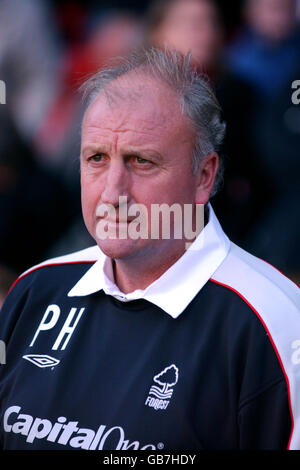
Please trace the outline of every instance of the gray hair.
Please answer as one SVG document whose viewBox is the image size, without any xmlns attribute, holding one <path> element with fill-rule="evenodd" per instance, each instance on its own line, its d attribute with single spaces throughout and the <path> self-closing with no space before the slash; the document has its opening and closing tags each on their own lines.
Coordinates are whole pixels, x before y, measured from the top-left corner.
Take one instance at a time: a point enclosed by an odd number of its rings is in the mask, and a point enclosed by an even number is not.
<svg viewBox="0 0 300 470">
<path fill-rule="evenodd" d="M 198 73 L 191 63 L 191 54 L 183 55 L 177 51 L 163 50 L 152 48 L 138 50 L 120 61 L 115 65 L 100 70 L 83 83 L 79 89 L 88 106 L 94 101 L 100 92 L 104 90 L 114 80 L 131 72 L 142 72 L 150 76 L 161 80 L 169 85 L 179 96 L 182 113 L 189 118 L 196 132 L 196 137 L 192 163 L 194 173 L 198 170 L 200 162 L 207 156 L 213 152 L 218 152 L 223 142 L 226 126 L 221 117 L 222 110 L 208 81 L 207 77 Z M 211 197 L 216 194 L 223 179 L 223 162 L 219 157 L 219 166 L 211 193 Z"/>
</svg>

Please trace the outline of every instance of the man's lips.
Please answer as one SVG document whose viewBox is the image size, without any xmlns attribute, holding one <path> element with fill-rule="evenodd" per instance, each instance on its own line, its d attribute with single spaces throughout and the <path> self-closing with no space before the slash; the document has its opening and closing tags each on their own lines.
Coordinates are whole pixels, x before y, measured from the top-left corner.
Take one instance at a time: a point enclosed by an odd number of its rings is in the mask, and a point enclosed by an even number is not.
<svg viewBox="0 0 300 470">
<path fill-rule="evenodd" d="M 135 217 L 130 217 L 125 219 L 123 218 L 120 219 L 119 217 L 112 218 L 102 217 L 97 217 L 98 222 L 100 219 L 102 222 L 106 222 L 110 224 L 128 224 L 134 220 L 137 218 Z"/>
</svg>

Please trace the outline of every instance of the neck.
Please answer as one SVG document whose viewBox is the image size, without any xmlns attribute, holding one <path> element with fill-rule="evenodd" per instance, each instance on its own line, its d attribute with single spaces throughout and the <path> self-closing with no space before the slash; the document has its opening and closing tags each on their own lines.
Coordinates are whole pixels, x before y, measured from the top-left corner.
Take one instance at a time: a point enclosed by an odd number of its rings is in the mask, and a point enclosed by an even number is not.
<svg viewBox="0 0 300 470">
<path fill-rule="evenodd" d="M 150 246 L 145 250 L 141 250 L 140 254 L 135 254 L 135 256 L 124 259 L 113 259 L 113 265 L 114 279 L 116 284 L 121 291 L 126 294 L 138 289 L 144 290 L 172 266 L 185 252 L 187 240 L 181 240 L 177 239 L 170 245 L 167 239 L 165 244 L 160 242 L 158 246 Z M 209 213 L 207 204 L 204 205 L 204 227 L 207 223 L 209 218 Z M 201 228 L 197 235 L 199 235 Z"/>
<path fill-rule="evenodd" d="M 135 257 L 135 260 L 121 259 L 113 260 L 114 279 L 116 284 L 121 291 L 126 294 L 138 289 L 144 290 L 145 289 L 156 280 L 174 264 L 185 252 L 185 248 L 184 245 L 174 253 L 169 253 L 167 256 L 165 252 L 159 256 L 147 258 L 144 253 L 141 259 Z"/>
</svg>

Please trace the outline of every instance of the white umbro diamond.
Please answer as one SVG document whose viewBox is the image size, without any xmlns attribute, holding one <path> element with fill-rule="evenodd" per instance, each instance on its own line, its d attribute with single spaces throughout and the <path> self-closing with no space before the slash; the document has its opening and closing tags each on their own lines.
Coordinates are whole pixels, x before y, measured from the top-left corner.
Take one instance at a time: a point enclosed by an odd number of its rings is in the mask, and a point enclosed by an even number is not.
<svg viewBox="0 0 300 470">
<path fill-rule="evenodd" d="M 23 358 L 31 362 L 35 365 L 41 368 L 50 367 L 56 366 L 60 361 L 59 360 L 48 355 L 29 354 L 31 355 L 24 355 Z"/>
</svg>

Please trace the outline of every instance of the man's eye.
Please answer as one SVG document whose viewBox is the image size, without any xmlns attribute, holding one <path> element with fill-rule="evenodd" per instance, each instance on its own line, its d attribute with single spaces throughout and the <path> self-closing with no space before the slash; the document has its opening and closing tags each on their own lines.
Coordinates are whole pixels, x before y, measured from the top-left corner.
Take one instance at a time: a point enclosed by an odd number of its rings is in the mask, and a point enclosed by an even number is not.
<svg viewBox="0 0 300 470">
<path fill-rule="evenodd" d="M 141 158 L 142 157 L 136 157 L 136 159 L 137 163 L 142 164 L 151 163 L 149 160 Z"/>
<path fill-rule="evenodd" d="M 95 154 L 88 158 L 89 161 L 95 162 L 99 162 L 103 159 L 103 155 L 101 154 Z"/>
</svg>

